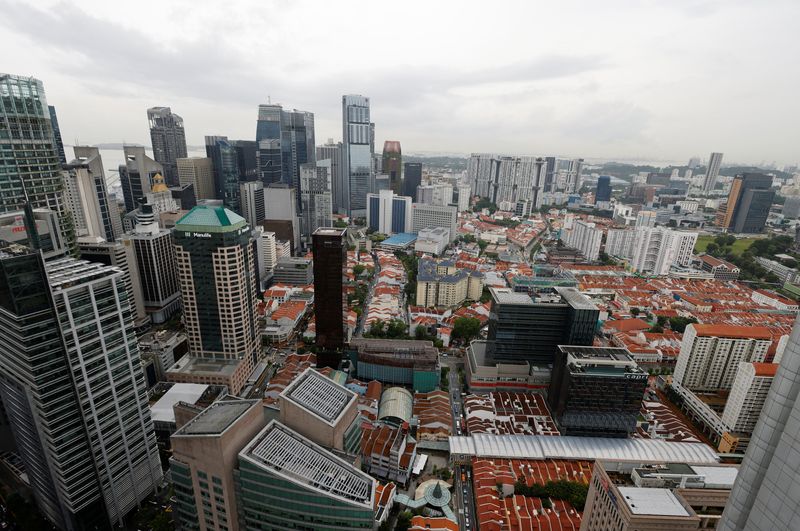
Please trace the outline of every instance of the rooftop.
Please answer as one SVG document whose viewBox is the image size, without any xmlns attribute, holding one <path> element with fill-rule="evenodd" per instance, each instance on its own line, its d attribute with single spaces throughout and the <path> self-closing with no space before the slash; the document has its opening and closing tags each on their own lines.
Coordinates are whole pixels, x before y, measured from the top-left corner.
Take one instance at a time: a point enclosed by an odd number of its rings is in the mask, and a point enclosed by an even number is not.
<svg viewBox="0 0 800 531">
<path fill-rule="evenodd" d="M 175 422 L 175 417 L 173 407 L 177 402 L 185 402 L 193 404 L 202 396 L 209 386 L 204 384 L 184 383 L 175 383 L 156 403 L 151 406 L 151 417 L 154 422 Z"/>
<path fill-rule="evenodd" d="M 533 301 L 528 294 L 515 292 L 509 288 L 497 288 L 491 287 L 489 288 L 494 300 L 498 303 L 502 304 L 523 305 L 533 305 Z"/>
<path fill-rule="evenodd" d="M 205 409 L 190 421 L 175 432 L 174 436 L 215 435 L 220 435 L 254 405 L 260 403 L 260 400 L 228 400 L 215 402 Z"/>
<path fill-rule="evenodd" d="M 658 488 L 618 487 L 618 490 L 632 513 L 636 515 L 683 516 L 688 517 L 690 515 L 670 489 Z"/>
<path fill-rule="evenodd" d="M 397 233 L 382 241 L 379 245 L 386 246 L 392 246 L 403 247 L 411 244 L 417 239 L 417 235 L 413 233 Z"/>
<path fill-rule="evenodd" d="M 752 362 L 755 372 L 755 376 L 767 377 L 770 376 L 774 377 L 776 374 L 779 365 L 776 363 L 766 363 Z"/>
<path fill-rule="evenodd" d="M 282 398 L 297 404 L 329 424 L 333 425 L 349 404 L 357 399 L 356 393 L 342 386 L 311 368 L 307 368 L 304 372 L 293 381 L 281 394 Z"/>
<path fill-rule="evenodd" d="M 357 505 L 364 510 L 373 510 L 376 483 L 374 479 L 301 435 L 278 422 L 273 420 L 238 455 L 262 468 L 311 490 Z"/>
<path fill-rule="evenodd" d="M 596 305 L 593 303 L 577 289 L 572 287 L 554 287 L 555 291 L 569 304 L 576 309 L 593 310 L 597 309 Z"/>
<path fill-rule="evenodd" d="M 189 355 L 185 355 L 167 370 L 168 373 L 172 372 L 198 374 L 206 374 L 217 377 L 232 375 L 243 361 L 238 359 L 219 359 L 205 358 Z"/>
<path fill-rule="evenodd" d="M 187 231 L 227 232 L 247 225 L 247 221 L 242 217 L 230 210 L 220 206 L 216 206 L 198 205 L 177 221 L 176 225 L 176 229 Z"/>
<path fill-rule="evenodd" d="M 312 235 L 337 236 L 344 236 L 346 233 L 346 229 L 342 228 L 326 227 L 321 227 L 316 229 Z"/>
<path fill-rule="evenodd" d="M 737 339 L 772 339 L 772 334 L 768 328 L 759 326 L 737 326 L 722 324 L 691 324 L 698 336 L 706 336 L 721 337 Z"/>
</svg>

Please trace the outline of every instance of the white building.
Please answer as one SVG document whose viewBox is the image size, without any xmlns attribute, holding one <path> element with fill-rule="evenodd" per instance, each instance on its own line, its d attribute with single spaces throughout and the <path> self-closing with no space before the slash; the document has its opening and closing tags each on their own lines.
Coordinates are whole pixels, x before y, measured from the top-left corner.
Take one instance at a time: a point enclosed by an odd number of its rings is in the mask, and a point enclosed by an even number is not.
<svg viewBox="0 0 800 531">
<path fill-rule="evenodd" d="M 625 229 L 609 229 L 607 233 L 605 248 L 605 253 L 610 256 L 630 260 L 633 255 L 633 250 L 636 239 L 636 231 Z"/>
<path fill-rule="evenodd" d="M 411 205 L 412 221 L 411 232 L 418 233 L 423 229 L 440 227 L 448 229 L 450 233 L 450 241 L 454 240 L 457 234 L 457 211 L 456 207 L 450 206 L 438 206 L 415 203 Z"/>
<path fill-rule="evenodd" d="M 457 196 L 453 203 L 457 208 L 459 212 L 467 211 L 470 207 L 471 192 L 471 188 L 469 184 L 458 184 L 456 188 Z"/>
<path fill-rule="evenodd" d="M 515 202 L 522 200 L 532 200 L 536 208 L 541 208 L 546 178 L 547 165 L 544 158 L 530 157 L 518 157 L 502 156 L 491 154 L 473 154 L 468 162 L 467 173 L 467 179 L 474 194 L 487 198 L 495 204 L 505 201 Z M 573 176 L 580 173 L 580 166 L 571 166 Z M 571 174 L 568 167 L 565 175 Z M 576 182 L 576 177 L 572 177 L 572 182 Z"/>
<path fill-rule="evenodd" d="M 740 433 L 752 433 L 759 418 L 778 367 L 778 363 L 753 363 L 741 362 L 729 396 L 722 415 L 722 421 L 728 428 L 729 432 Z"/>
<path fill-rule="evenodd" d="M 427 253 L 435 255 L 439 255 L 444 251 L 450 240 L 450 234 L 449 229 L 441 227 L 435 228 L 427 228 L 419 231 L 415 245 L 415 251 Z"/>
<path fill-rule="evenodd" d="M 278 259 L 275 232 L 267 231 L 260 227 L 254 228 L 254 236 L 257 252 L 255 258 L 261 284 L 261 290 L 266 289 L 266 284 L 268 280 L 272 278 L 274 269 Z"/>
<path fill-rule="evenodd" d="M 600 248 L 602 237 L 602 231 L 596 227 L 595 223 L 588 222 L 581 220 L 576 220 L 571 230 L 566 231 L 562 239 L 568 246 L 577 249 L 590 261 L 596 261 L 599 257 Z"/>
<path fill-rule="evenodd" d="M 685 330 L 673 378 L 674 382 L 691 391 L 713 391 L 732 389 L 740 362 L 763 362 L 773 340 L 770 330 L 764 327 L 691 324 Z"/>
<path fill-rule="evenodd" d="M 686 232 L 673 230 L 660 227 L 637 227 L 630 265 L 633 270 L 642 273 L 657 275 L 667 275 L 673 265 L 688 267 L 691 261 L 694 248 L 698 236 L 697 232 Z"/>
<path fill-rule="evenodd" d="M 392 190 L 381 190 L 376 194 L 367 194 L 367 226 L 374 231 L 386 234 L 404 233 L 412 231 L 412 218 L 411 209 L 413 200 L 409 197 L 395 195 Z"/>
<path fill-rule="evenodd" d="M 453 188 L 450 184 L 444 183 L 437 183 L 433 184 L 426 184 L 418 186 L 416 192 L 416 202 L 421 203 L 440 206 L 449 206 L 453 201 Z"/>
<path fill-rule="evenodd" d="M 255 181 L 249 181 L 240 183 L 239 187 L 240 195 L 240 208 L 242 215 L 248 222 L 251 227 L 259 226 L 262 221 L 267 219 L 266 212 L 266 207 L 265 190 L 262 181 L 259 180 Z"/>
<path fill-rule="evenodd" d="M 73 150 L 76 158 L 67 165 L 64 180 L 65 186 L 64 191 L 65 203 L 72 214 L 77 236 L 100 237 L 107 241 L 113 241 L 123 233 L 122 224 L 116 204 L 116 200 L 108 194 L 102 160 L 98 148 L 87 146 L 75 146 Z"/>
<path fill-rule="evenodd" d="M 317 228 L 332 226 L 333 202 L 330 159 L 322 163 L 301 165 L 300 170 L 301 204 L 302 216 L 301 231 L 304 238 L 310 242 L 311 235 Z"/>
</svg>

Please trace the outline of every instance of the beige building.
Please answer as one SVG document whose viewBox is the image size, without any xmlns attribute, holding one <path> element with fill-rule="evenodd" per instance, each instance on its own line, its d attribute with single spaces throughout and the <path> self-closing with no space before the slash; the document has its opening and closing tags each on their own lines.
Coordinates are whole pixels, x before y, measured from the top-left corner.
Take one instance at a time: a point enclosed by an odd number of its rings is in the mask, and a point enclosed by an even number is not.
<svg viewBox="0 0 800 531">
<path fill-rule="evenodd" d="M 279 396 L 280 408 L 280 422 L 324 447 L 354 454 L 358 451 L 361 438 L 357 394 L 309 367 L 293 381 Z"/>
<path fill-rule="evenodd" d="M 641 465 L 597 460 L 594 467 L 580 530 L 585 531 L 671 531 L 703 529 L 716 529 L 738 473 L 738 467 L 715 464 L 701 465 L 674 463 Z"/>
<path fill-rule="evenodd" d="M 436 261 L 428 259 L 419 260 L 417 282 L 416 303 L 421 306 L 430 307 L 437 306 L 448 307 L 457 306 L 468 300 L 480 300 L 483 288 L 483 276 L 480 272 L 461 269 L 457 268 L 452 260 L 446 260 Z"/>
<path fill-rule="evenodd" d="M 233 400 L 215 402 L 174 433 L 171 438 L 173 454 L 170 460 L 170 469 L 175 494 L 174 515 L 179 528 L 206 530 L 226 529 L 232 531 L 245 528 L 239 525 L 234 472 L 238 463 L 238 454 L 266 424 L 262 406 L 260 400 Z"/>
<path fill-rule="evenodd" d="M 196 199 L 213 199 L 216 197 L 214 181 L 214 175 L 212 159 L 208 157 L 192 157 L 188 158 L 177 158 L 177 166 L 178 178 L 181 185 L 189 184 L 193 184 Z"/>
</svg>

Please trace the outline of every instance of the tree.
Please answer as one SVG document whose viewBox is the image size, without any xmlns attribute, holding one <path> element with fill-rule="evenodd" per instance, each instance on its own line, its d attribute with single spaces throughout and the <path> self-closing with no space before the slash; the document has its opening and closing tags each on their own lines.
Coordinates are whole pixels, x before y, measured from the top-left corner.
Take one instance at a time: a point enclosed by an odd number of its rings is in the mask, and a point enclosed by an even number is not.
<svg viewBox="0 0 800 531">
<path fill-rule="evenodd" d="M 656 325 L 655 325 L 648 330 L 649 333 L 663 333 L 664 330 L 662 326 Z"/>
<path fill-rule="evenodd" d="M 482 292 L 481 296 L 479 300 L 480 303 L 484 303 L 488 302 L 492 300 L 492 296 L 488 286 L 484 286 Z"/>
<path fill-rule="evenodd" d="M 339 228 L 347 228 L 347 223 L 341 220 L 336 220 L 334 223 L 334 227 Z"/>
<path fill-rule="evenodd" d="M 413 514 L 409 511 L 404 511 L 398 515 L 397 522 L 396 521 L 395 531 L 408 531 L 411 525 L 411 521 Z"/>
<path fill-rule="evenodd" d="M 667 321 L 668 320 L 667 317 L 662 315 L 657 317 L 657 326 L 661 326 L 663 328 Z"/>
<path fill-rule="evenodd" d="M 670 327 L 672 331 L 679 333 L 683 333 L 686 327 L 689 324 L 698 322 L 695 317 L 685 317 L 678 316 L 669 318 Z"/>
<path fill-rule="evenodd" d="M 638 316 L 640 313 L 640 309 L 636 307 L 632 307 L 634 308 L 631 308 L 630 313 L 634 316 Z"/>
<path fill-rule="evenodd" d="M 356 277 L 360 276 L 365 270 L 366 269 L 364 265 L 360 264 L 356 264 L 352 269 L 353 273 Z"/>
<path fill-rule="evenodd" d="M 674 228 L 678 227 L 677 226 L 677 224 L 676 220 L 672 219 L 670 219 L 667 224 L 667 227 Z"/>
<path fill-rule="evenodd" d="M 465 317 L 460 317 L 455 320 L 453 328 L 453 337 L 461 338 L 468 342 L 478 336 L 480 330 L 481 324 L 479 320 L 475 318 Z"/>
<path fill-rule="evenodd" d="M 482 253 L 486 248 L 487 248 L 489 244 L 487 241 L 483 240 L 479 240 L 477 243 Z"/>
<path fill-rule="evenodd" d="M 720 247 L 717 243 L 713 242 L 711 242 L 707 245 L 706 249 L 706 253 L 711 255 L 713 256 L 717 256 L 720 251 Z"/>
</svg>

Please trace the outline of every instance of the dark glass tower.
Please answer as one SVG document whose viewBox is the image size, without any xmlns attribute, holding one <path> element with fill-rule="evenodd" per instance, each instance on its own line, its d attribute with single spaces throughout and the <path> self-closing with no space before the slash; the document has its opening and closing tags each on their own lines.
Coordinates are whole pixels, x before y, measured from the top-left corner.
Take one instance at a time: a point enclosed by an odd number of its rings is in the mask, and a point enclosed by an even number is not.
<svg viewBox="0 0 800 531">
<path fill-rule="evenodd" d="M 268 104 L 259 106 L 256 136 L 256 143 L 258 170 L 259 177 L 265 185 L 277 182 L 282 182 L 298 190 L 300 185 L 300 165 L 315 162 L 314 113 L 295 110 L 285 111 L 281 105 Z"/>
<path fill-rule="evenodd" d="M 382 173 L 389 175 L 390 185 L 390 189 L 398 195 L 402 195 L 402 158 L 400 141 L 386 141 L 384 144 L 382 159 Z"/>
<path fill-rule="evenodd" d="M 598 178 L 596 191 L 595 198 L 595 202 L 606 202 L 610 201 L 611 197 L 612 190 L 610 182 L 610 176 L 599 176 Z"/>
<path fill-rule="evenodd" d="M 327 351 L 333 351 L 340 350 L 344 343 L 343 320 L 344 316 L 343 293 L 343 284 L 344 266 L 346 262 L 346 229 L 330 228 L 319 228 L 312 235 L 314 262 L 314 281 L 316 332 L 316 344 Z M 329 365 L 338 368 L 338 360 L 326 360 L 317 365 Z"/>
<path fill-rule="evenodd" d="M 61 135 L 55 107 L 51 105 L 48 108 L 51 120 L 51 124 L 53 132 L 53 140 L 58 152 L 61 165 L 66 164 L 66 156 Z"/>
<path fill-rule="evenodd" d="M 374 128 L 370 121 L 370 103 L 369 98 L 358 95 L 344 95 L 342 99 L 343 121 L 343 179 L 346 189 L 344 195 L 348 203 L 344 206 L 347 213 L 352 217 L 362 217 L 366 215 L 366 207 L 367 195 L 370 191 L 370 182 L 372 174 L 372 161 L 374 149 L 373 142 Z"/>
<path fill-rule="evenodd" d="M 241 181 L 245 180 L 247 169 L 245 165 L 247 148 L 238 148 L 234 145 L 234 141 L 229 141 L 225 136 L 206 136 L 205 139 L 207 156 L 212 160 L 216 193 L 216 198 L 222 200 L 225 206 L 236 212 L 240 212 L 240 194 L 239 187 Z"/>
<path fill-rule="evenodd" d="M 404 163 L 403 182 L 403 191 L 402 195 L 414 198 L 415 200 L 417 187 L 421 185 L 422 173 L 422 163 L 414 163 L 408 162 Z"/>
<path fill-rule="evenodd" d="M 170 107 L 154 107 L 147 110 L 154 159 L 162 165 L 166 182 L 170 186 L 176 186 L 179 182 L 177 171 L 177 159 L 187 157 L 187 149 L 183 121 L 182 117 L 172 113 Z"/>
<path fill-rule="evenodd" d="M 734 190 L 739 191 L 733 199 L 734 207 L 732 222 L 729 231 L 736 233 L 759 233 L 764 231 L 765 224 L 776 192 L 771 189 L 773 180 L 771 176 L 757 173 L 745 173 L 736 176 L 732 189 L 731 195 L 734 196 Z"/>
</svg>

